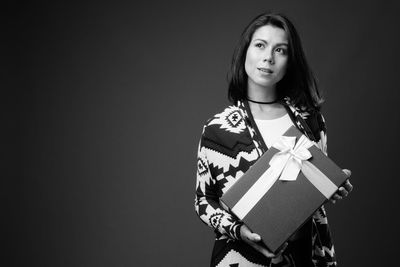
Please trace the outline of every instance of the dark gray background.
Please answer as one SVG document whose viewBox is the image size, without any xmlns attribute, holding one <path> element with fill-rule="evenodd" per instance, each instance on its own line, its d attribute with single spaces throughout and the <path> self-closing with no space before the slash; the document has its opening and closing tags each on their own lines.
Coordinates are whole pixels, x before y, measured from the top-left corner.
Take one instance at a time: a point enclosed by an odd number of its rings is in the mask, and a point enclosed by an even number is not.
<svg viewBox="0 0 400 267">
<path fill-rule="evenodd" d="M 226 75 L 234 48 L 244 27 L 253 17 L 266 10 L 279 11 L 288 15 L 299 30 L 309 62 L 318 77 L 326 99 L 323 112 L 327 120 L 330 157 L 340 165 L 353 171 L 354 192 L 345 200 L 327 207 L 340 266 L 389 266 L 397 262 L 398 212 L 398 133 L 399 129 L 398 92 L 399 63 L 398 10 L 393 1 L 279 1 L 168 1 L 91 3 L 69 4 L 30 4 L 9 6 L 3 26 L 2 63 L 3 85 L 2 110 L 4 143 L 2 151 L 4 176 L 0 189 L 3 214 L 1 220 L 3 245 L 7 248 L 0 260 L 9 263 L 3 266 L 208 266 L 214 235 L 196 216 L 194 210 L 196 150 L 204 121 L 228 104 Z"/>
</svg>

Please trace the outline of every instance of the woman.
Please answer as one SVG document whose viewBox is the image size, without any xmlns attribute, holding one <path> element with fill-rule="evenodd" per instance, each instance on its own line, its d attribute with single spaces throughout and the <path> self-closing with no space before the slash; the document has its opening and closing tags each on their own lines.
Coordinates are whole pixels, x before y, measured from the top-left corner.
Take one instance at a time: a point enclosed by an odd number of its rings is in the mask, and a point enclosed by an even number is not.
<svg viewBox="0 0 400 267">
<path fill-rule="evenodd" d="M 216 238 L 212 255 L 211 266 L 336 266 L 335 254 L 324 207 L 320 208 L 291 238 L 284 249 L 276 255 L 273 254 L 260 244 L 260 235 L 254 233 L 231 213 L 223 209 L 219 202 L 219 198 L 238 179 L 249 169 L 249 167 L 293 124 L 310 139 L 316 142 L 321 150 L 326 154 L 326 130 L 324 120 L 319 111 L 322 100 L 313 75 L 306 61 L 299 37 L 292 23 L 284 15 L 264 13 L 258 16 L 247 26 L 233 55 L 229 87 L 229 98 L 233 105 L 209 119 L 204 127 L 198 150 L 198 163 L 195 204 L 196 212 L 203 221 L 215 230 Z M 340 188 L 331 199 L 332 203 L 346 196 L 353 189 L 348 179 L 344 186 Z M 344 170 L 349 177 L 350 170 Z"/>
</svg>

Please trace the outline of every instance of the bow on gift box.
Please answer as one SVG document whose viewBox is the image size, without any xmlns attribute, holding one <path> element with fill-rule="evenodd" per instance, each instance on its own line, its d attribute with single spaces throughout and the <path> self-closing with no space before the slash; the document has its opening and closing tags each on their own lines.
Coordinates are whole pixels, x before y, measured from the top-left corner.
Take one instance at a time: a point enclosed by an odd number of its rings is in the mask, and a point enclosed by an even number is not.
<svg viewBox="0 0 400 267">
<path fill-rule="evenodd" d="M 270 166 L 250 188 L 235 205 L 232 210 L 238 218 L 243 219 L 247 214 L 255 205 L 268 191 L 277 180 L 290 181 L 295 181 L 300 171 L 301 171 L 308 180 L 328 199 L 329 199 L 338 188 L 330 179 L 315 166 L 307 160 L 313 157 L 308 149 L 315 144 L 302 134 L 298 141 L 296 143 L 296 137 L 288 136 L 283 136 L 272 146 L 279 150 L 271 159 L 269 163 Z"/>
<path fill-rule="evenodd" d="M 272 146 L 276 148 L 281 151 L 277 153 L 272 157 L 269 163 L 276 176 L 278 176 L 280 180 L 291 181 L 295 181 L 302 167 L 302 163 L 312 157 L 311 153 L 308 150 L 313 144 L 309 139 L 302 135 L 296 144 L 296 137 L 288 136 L 282 136 L 277 143 Z"/>
</svg>

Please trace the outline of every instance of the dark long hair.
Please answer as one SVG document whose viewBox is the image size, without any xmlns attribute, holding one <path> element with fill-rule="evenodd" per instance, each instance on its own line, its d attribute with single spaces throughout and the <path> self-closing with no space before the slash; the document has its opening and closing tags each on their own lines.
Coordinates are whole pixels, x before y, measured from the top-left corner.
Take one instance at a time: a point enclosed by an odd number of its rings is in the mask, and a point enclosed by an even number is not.
<svg viewBox="0 0 400 267">
<path fill-rule="evenodd" d="M 248 78 L 244 68 L 247 50 L 253 35 L 256 30 L 262 26 L 269 25 L 283 29 L 286 33 L 288 38 L 289 53 L 288 64 L 284 77 L 278 82 L 277 87 L 278 98 L 282 99 L 285 97 L 289 97 L 294 105 L 300 107 L 308 109 L 319 109 L 320 105 L 323 101 L 317 85 L 316 79 L 308 64 L 302 47 L 300 38 L 294 26 L 287 17 L 281 14 L 263 13 L 252 20 L 243 32 L 233 55 L 230 72 L 228 78 L 229 83 L 228 96 L 229 100 L 235 104 L 237 101 L 246 99 L 247 95 L 247 84 Z"/>
</svg>

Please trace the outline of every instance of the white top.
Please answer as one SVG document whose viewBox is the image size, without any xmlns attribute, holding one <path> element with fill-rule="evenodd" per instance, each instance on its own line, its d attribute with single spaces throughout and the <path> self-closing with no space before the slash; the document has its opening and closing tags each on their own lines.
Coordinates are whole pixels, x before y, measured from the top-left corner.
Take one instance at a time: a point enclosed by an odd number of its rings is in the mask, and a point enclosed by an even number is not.
<svg viewBox="0 0 400 267">
<path fill-rule="evenodd" d="M 287 114 L 283 116 L 275 119 L 267 120 L 255 119 L 255 121 L 264 141 L 268 148 L 270 148 L 275 142 L 281 136 L 290 128 L 293 124 L 292 120 L 290 119 L 289 114 Z"/>
</svg>

